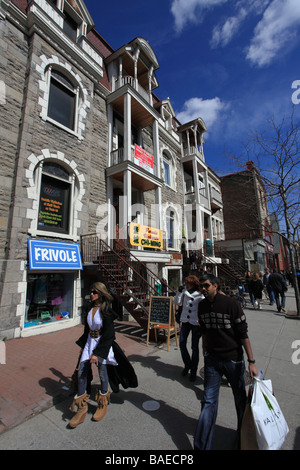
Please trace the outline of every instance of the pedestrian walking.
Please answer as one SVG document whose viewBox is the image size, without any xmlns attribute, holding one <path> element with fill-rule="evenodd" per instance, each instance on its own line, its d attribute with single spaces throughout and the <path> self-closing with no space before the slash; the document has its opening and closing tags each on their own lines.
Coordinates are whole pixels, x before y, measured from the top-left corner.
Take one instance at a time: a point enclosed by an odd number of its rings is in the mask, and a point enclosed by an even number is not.
<svg viewBox="0 0 300 470">
<path fill-rule="evenodd" d="M 191 275 L 185 278 L 185 288 L 179 288 L 174 298 L 175 305 L 180 306 L 181 313 L 178 319 L 181 325 L 180 332 L 180 338 L 179 342 L 182 359 L 184 364 L 184 368 L 181 375 L 186 376 L 190 372 L 190 381 L 194 382 L 196 378 L 197 369 L 199 361 L 199 338 L 198 305 L 204 298 L 200 289 L 200 285 L 198 277 L 194 275 Z M 187 339 L 191 332 L 191 345 L 192 353 L 191 356 L 187 348 Z"/>
<path fill-rule="evenodd" d="M 260 300 L 261 302 L 263 289 L 263 284 L 258 273 L 252 273 L 252 278 L 249 283 L 249 287 L 250 295 L 251 302 L 255 310 L 256 309 L 261 309 Z"/>
<path fill-rule="evenodd" d="M 238 427 L 238 435 L 240 438 L 240 430 L 246 404 L 246 395 L 244 375 L 245 367 L 243 351 L 245 351 L 249 365 L 249 370 L 251 378 L 258 375 L 248 334 L 248 327 L 244 313 L 239 303 L 235 300 L 218 292 L 219 281 L 214 275 L 205 275 L 199 280 L 205 298 L 198 306 L 199 321 L 201 329 L 204 358 L 204 393 L 201 411 L 194 437 L 194 446 L 196 450 L 212 449 L 220 388 L 222 376 L 225 375 L 230 384 L 233 393 L 237 415 Z"/>
<path fill-rule="evenodd" d="M 270 274 L 269 279 L 269 283 L 274 293 L 277 309 L 278 312 L 286 312 L 285 306 L 286 300 L 285 292 L 287 291 L 287 287 L 286 282 L 282 275 L 276 272 L 274 272 Z"/>
<path fill-rule="evenodd" d="M 100 282 L 97 282 L 92 285 L 90 292 L 91 304 L 88 309 L 85 324 L 84 333 L 75 343 L 82 348 L 78 376 L 78 389 L 70 410 L 74 412 L 77 406 L 77 413 L 70 421 L 69 425 L 72 429 L 84 421 L 88 410 L 88 400 L 90 395 L 87 392 L 87 379 L 93 363 L 97 366 L 100 380 L 100 388 L 96 395 L 96 399 L 98 406 L 96 411 L 93 416 L 93 421 L 100 421 L 105 416 L 110 400 L 109 382 L 114 391 L 118 391 L 118 386 L 121 382 L 124 388 L 137 386 L 137 380 L 133 369 L 129 362 L 115 341 L 115 333 L 113 321 L 117 318 L 117 314 L 111 309 L 111 305 L 113 298 L 104 284 Z"/>
<path fill-rule="evenodd" d="M 270 306 L 271 305 L 273 305 L 275 301 L 275 298 L 273 290 L 269 282 L 270 270 L 267 268 L 265 268 L 265 272 L 263 278 L 263 283 L 266 289 L 268 296 Z"/>
</svg>

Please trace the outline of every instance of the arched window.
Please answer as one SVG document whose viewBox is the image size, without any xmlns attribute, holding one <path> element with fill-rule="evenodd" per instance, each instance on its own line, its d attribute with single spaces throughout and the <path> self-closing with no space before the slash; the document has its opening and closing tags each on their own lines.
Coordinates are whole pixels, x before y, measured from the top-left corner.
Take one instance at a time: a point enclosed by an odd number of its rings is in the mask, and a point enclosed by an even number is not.
<svg viewBox="0 0 300 470">
<path fill-rule="evenodd" d="M 41 63 L 36 65 L 40 78 L 39 82 L 40 94 L 39 104 L 41 108 L 40 116 L 45 121 L 47 121 L 82 140 L 84 136 L 87 118 L 87 111 L 90 107 L 89 95 L 88 91 L 85 87 L 79 74 L 67 63 L 60 61 L 58 57 L 54 55 L 49 58 L 43 55 L 39 58 Z"/>
<path fill-rule="evenodd" d="M 82 199 L 85 193 L 85 178 L 83 174 L 79 172 L 75 161 L 65 157 L 63 152 L 56 153 L 52 152 L 48 148 L 44 148 L 41 154 L 37 156 L 33 153 L 28 157 L 29 167 L 26 173 L 29 185 L 27 189 L 28 199 L 32 201 L 32 206 L 27 209 L 26 216 L 30 223 L 29 232 L 31 236 L 35 237 L 39 235 L 43 236 L 60 238 L 78 240 L 78 231 L 81 225 L 81 220 L 78 213 L 82 210 Z"/>
<path fill-rule="evenodd" d="M 40 182 L 39 205 L 37 227 L 38 230 L 65 234 L 69 234 L 72 220 L 72 212 L 71 208 L 74 195 L 74 178 L 66 169 L 57 163 L 50 161 L 44 161 L 41 169 Z"/>
<path fill-rule="evenodd" d="M 76 116 L 79 98 L 79 88 L 73 84 L 71 80 L 64 74 L 60 70 L 50 67 L 49 74 L 50 72 L 49 89 L 48 112 L 48 117 L 68 128 L 76 132 L 77 121 Z"/>
</svg>

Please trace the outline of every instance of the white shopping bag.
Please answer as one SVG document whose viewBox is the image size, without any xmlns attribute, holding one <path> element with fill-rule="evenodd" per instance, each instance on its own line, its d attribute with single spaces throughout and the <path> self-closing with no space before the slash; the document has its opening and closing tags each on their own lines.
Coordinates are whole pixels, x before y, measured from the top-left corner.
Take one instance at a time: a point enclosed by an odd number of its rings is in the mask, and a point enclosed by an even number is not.
<svg viewBox="0 0 300 470">
<path fill-rule="evenodd" d="M 288 433 L 289 429 L 285 419 L 276 399 L 272 391 L 272 384 L 271 380 L 260 380 L 254 376 L 253 393 L 251 403 L 251 408 L 255 425 L 258 448 L 261 450 L 279 450 L 283 444 Z"/>
</svg>

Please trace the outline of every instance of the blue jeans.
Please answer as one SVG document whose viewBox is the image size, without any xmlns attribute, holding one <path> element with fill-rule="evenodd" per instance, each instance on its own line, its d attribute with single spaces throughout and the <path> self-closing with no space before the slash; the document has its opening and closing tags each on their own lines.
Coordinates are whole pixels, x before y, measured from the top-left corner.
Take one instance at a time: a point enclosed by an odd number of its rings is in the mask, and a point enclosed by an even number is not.
<svg viewBox="0 0 300 470">
<path fill-rule="evenodd" d="M 194 450 L 208 450 L 212 449 L 216 419 L 217 417 L 219 394 L 222 375 L 225 375 L 231 386 L 234 398 L 238 421 L 238 433 L 240 430 L 246 404 L 246 394 L 244 377 L 245 365 L 243 357 L 238 361 L 225 360 L 220 360 L 210 355 L 205 355 L 204 360 L 204 394 L 201 412 L 196 429 L 194 440 Z"/>
<path fill-rule="evenodd" d="M 87 378 L 88 372 L 91 367 L 90 361 L 87 360 L 80 363 L 78 374 L 78 390 L 77 395 L 79 396 L 83 395 L 86 391 L 87 383 Z M 98 369 L 100 381 L 100 389 L 102 394 L 106 394 L 108 390 L 108 375 L 107 368 L 106 364 L 102 364 L 103 360 L 102 358 L 98 357 Z"/>
<path fill-rule="evenodd" d="M 286 300 L 285 291 L 281 292 L 274 290 L 275 299 L 278 312 L 282 311 L 281 310 L 281 308 L 285 308 L 285 304 Z M 280 302 L 280 298 L 281 296 L 281 300 Z"/>
<path fill-rule="evenodd" d="M 187 322 L 181 324 L 180 338 L 179 343 L 182 359 L 186 369 L 191 369 L 191 374 L 194 375 L 196 374 L 199 361 L 199 343 L 200 337 L 198 331 L 198 325 L 192 325 Z M 187 340 L 190 333 L 192 332 L 191 344 L 192 354 L 191 357 L 187 348 Z"/>
<path fill-rule="evenodd" d="M 271 286 L 267 284 L 266 287 L 269 297 L 270 302 L 274 303 L 275 299 L 274 293 Z"/>
</svg>

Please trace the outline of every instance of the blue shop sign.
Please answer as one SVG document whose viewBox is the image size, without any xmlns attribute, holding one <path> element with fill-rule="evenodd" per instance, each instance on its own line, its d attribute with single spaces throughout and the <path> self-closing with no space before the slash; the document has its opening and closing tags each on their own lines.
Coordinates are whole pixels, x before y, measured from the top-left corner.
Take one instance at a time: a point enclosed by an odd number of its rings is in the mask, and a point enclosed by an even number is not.
<svg viewBox="0 0 300 470">
<path fill-rule="evenodd" d="M 30 270 L 83 270 L 79 244 L 66 243 L 47 241 L 44 240 L 28 239 L 29 261 Z"/>
</svg>

